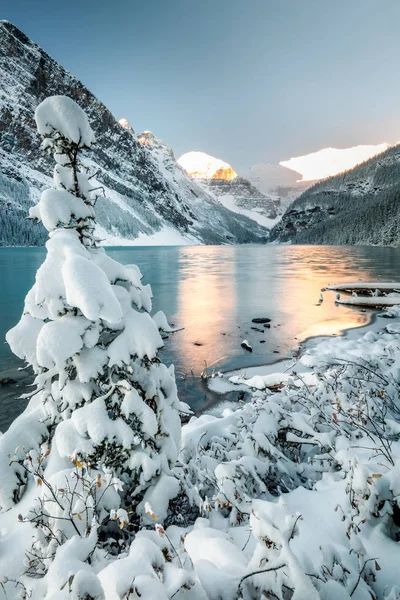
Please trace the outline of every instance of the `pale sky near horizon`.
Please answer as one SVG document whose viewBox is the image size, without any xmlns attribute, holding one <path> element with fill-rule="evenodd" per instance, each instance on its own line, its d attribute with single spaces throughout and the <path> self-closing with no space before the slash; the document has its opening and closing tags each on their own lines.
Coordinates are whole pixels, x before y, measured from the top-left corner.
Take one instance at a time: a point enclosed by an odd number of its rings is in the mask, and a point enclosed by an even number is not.
<svg viewBox="0 0 400 600">
<path fill-rule="evenodd" d="M 398 72 L 400 61 L 400 0 L 200 0 L 69 0 L 63 3 L 50 0 L 1 0 L 0 18 L 11 21 L 77 77 L 119 118 L 126 117 L 136 131 L 150 129 L 173 148 L 176 156 L 191 150 L 201 150 L 225 160 L 242 172 L 255 163 L 264 162 L 274 163 L 331 146 L 346 147 L 361 144 L 396 143 L 400 138 L 400 80 Z"/>
</svg>

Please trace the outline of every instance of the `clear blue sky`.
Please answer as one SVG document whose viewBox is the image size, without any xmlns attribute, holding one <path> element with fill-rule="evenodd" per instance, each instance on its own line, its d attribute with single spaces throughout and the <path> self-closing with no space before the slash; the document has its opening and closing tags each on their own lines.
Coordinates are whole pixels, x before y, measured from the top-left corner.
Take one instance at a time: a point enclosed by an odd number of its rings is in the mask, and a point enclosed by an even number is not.
<svg viewBox="0 0 400 600">
<path fill-rule="evenodd" d="M 258 162 L 274 162 L 329 146 L 343 147 L 363 143 L 395 142 L 400 140 L 400 0 L 2 0 L 0 18 L 10 20 L 82 81 L 118 117 L 126 116 L 136 131 L 149 129 L 172 146 L 177 157 L 188 150 L 201 150 L 222 158 L 241 171 Z"/>
</svg>

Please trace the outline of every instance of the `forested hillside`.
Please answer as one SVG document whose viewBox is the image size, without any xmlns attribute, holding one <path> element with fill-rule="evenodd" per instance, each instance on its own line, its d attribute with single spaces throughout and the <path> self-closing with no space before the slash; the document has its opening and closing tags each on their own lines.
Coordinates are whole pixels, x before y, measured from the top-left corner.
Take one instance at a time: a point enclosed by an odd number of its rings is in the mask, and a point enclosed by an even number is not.
<svg viewBox="0 0 400 600">
<path fill-rule="evenodd" d="M 271 232 L 271 240 L 301 244 L 341 244 L 374 245 L 398 245 L 400 241 L 399 215 L 400 209 L 400 146 L 396 146 L 346 172 L 318 183 L 301 195 L 291 206 Z"/>
</svg>

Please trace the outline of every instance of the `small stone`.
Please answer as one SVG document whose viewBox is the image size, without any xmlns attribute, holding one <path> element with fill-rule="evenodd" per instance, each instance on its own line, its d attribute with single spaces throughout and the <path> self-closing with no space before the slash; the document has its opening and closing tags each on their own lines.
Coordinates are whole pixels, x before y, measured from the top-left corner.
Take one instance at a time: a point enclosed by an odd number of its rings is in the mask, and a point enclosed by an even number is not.
<svg viewBox="0 0 400 600">
<path fill-rule="evenodd" d="M 253 318 L 252 321 L 253 323 L 262 324 L 268 323 L 272 321 L 271 320 L 270 318 Z"/>
<path fill-rule="evenodd" d="M 252 348 L 248 341 L 247 340 L 243 340 L 241 343 L 241 347 L 242 347 L 247 350 L 247 351 L 252 352 Z"/>
<path fill-rule="evenodd" d="M 0 379 L 0 385 L 8 385 L 17 382 L 13 379 L 8 377 L 4 377 L 6 378 Z"/>
</svg>

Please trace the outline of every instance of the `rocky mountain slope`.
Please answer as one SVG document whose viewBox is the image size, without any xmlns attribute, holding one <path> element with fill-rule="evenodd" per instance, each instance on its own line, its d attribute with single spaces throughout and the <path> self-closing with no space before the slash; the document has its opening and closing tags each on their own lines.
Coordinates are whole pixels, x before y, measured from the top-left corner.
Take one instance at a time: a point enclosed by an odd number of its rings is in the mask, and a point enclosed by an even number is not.
<svg viewBox="0 0 400 600">
<path fill-rule="evenodd" d="M 38 200 L 41 190 L 49 186 L 49 178 L 52 172 L 51 160 L 43 156 L 33 117 L 36 106 L 48 95 L 64 94 L 74 98 L 86 112 L 96 135 L 97 144 L 89 159 L 91 169 L 96 176 L 93 181 L 104 187 L 104 196 L 96 203 L 96 213 L 100 225 L 98 233 L 107 241 L 115 244 L 134 239 L 151 243 L 217 243 L 239 243 L 265 241 L 268 233 L 265 228 L 242 216 L 227 210 L 215 197 L 196 185 L 175 162 L 172 152 L 165 145 L 161 154 L 140 141 L 131 128 L 125 123 L 118 123 L 106 107 L 79 81 L 8 21 L 0 22 L 0 245 L 29 245 L 42 244 L 45 238 L 42 228 L 26 220 L 28 208 Z"/>
<path fill-rule="evenodd" d="M 400 241 L 400 145 L 393 147 L 346 172 L 319 182 L 302 194 L 289 208 L 272 230 L 270 237 L 271 241 L 305 244 L 333 244 L 398 245 Z"/>
<path fill-rule="evenodd" d="M 229 209 L 239 214 L 245 215 L 262 225 L 272 227 L 278 215 L 283 213 L 279 199 L 274 200 L 260 191 L 248 180 L 238 175 L 228 163 L 202 152 L 193 151 L 183 155 L 178 159 L 178 163 L 199 186 L 209 192 Z"/>
</svg>

